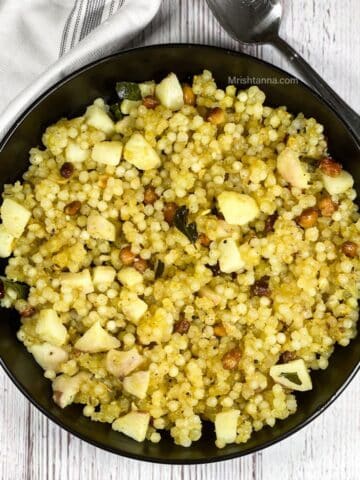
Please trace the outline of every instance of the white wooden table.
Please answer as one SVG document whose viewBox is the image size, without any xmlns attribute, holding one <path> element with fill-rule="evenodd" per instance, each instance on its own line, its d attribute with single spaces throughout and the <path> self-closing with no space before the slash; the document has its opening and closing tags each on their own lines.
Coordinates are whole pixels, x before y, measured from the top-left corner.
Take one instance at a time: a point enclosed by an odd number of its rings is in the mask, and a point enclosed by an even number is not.
<svg viewBox="0 0 360 480">
<path fill-rule="evenodd" d="M 355 379 L 343 395 L 322 415 L 309 426 L 290 438 L 260 453 L 240 459 L 216 464 L 188 467 L 155 465 L 129 460 L 104 452 L 81 441 L 67 433 L 48 420 L 28 403 L 1 370 L 0 375 L 0 480 L 109 480 L 113 479 L 150 480 L 307 480 L 358 480 L 360 476 L 360 376 Z M 358 20 L 360 16 L 360 0 L 284 0 L 285 16 L 282 33 L 310 62 L 317 70 L 356 110 L 360 111 L 360 48 Z M 242 48 L 221 29 L 208 10 L 205 0 L 163 0 L 162 8 L 155 20 L 132 44 L 136 45 L 175 42 L 191 42 L 218 45 L 237 49 Z M 268 47 L 258 47 L 245 50 L 287 69 L 289 65 Z"/>
</svg>

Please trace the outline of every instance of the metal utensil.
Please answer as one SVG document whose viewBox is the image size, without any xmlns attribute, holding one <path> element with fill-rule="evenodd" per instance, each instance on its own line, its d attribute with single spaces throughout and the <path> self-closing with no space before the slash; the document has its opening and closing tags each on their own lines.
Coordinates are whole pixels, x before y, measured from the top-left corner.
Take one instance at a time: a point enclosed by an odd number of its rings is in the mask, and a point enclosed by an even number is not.
<svg viewBox="0 0 360 480">
<path fill-rule="evenodd" d="M 302 76 L 334 109 L 345 121 L 360 143 L 360 116 L 348 105 L 338 95 L 317 73 L 296 50 L 289 45 L 279 34 L 279 29 L 282 16 L 282 9 L 281 0 L 207 0 L 208 5 L 219 22 L 230 35 L 241 43 L 262 44 L 267 43 L 272 45 L 285 55 L 294 67 Z"/>
</svg>

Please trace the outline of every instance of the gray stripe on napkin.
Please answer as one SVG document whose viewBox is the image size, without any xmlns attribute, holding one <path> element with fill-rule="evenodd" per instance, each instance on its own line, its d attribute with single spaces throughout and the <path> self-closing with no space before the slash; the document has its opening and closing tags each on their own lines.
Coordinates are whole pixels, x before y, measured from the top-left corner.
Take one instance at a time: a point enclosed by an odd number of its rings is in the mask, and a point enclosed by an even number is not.
<svg viewBox="0 0 360 480">
<path fill-rule="evenodd" d="M 105 5 L 105 0 L 92 0 L 88 1 L 82 27 L 80 35 L 80 41 L 85 37 L 95 28 L 101 23 L 103 13 Z"/>
<path fill-rule="evenodd" d="M 109 13 L 109 17 L 114 13 L 115 7 L 115 0 L 112 0 L 110 6 Z"/>
<path fill-rule="evenodd" d="M 80 3 L 76 19 L 75 26 L 73 32 L 70 48 L 71 48 L 75 45 L 77 33 L 81 22 L 81 15 L 84 3 L 85 0 L 80 0 Z"/>
<path fill-rule="evenodd" d="M 66 53 L 67 48 L 66 48 L 70 34 L 71 27 L 75 17 L 76 11 L 78 8 L 78 16 L 80 11 L 79 4 L 79 0 L 76 0 L 68 18 L 65 24 L 61 40 L 59 56 L 61 57 L 64 53 Z"/>
</svg>

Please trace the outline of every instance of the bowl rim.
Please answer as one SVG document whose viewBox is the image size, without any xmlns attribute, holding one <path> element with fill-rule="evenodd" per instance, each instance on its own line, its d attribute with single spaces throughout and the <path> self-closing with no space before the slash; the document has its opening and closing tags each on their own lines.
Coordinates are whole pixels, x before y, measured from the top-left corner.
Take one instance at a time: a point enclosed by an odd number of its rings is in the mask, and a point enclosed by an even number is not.
<svg viewBox="0 0 360 480">
<path fill-rule="evenodd" d="M 258 446 L 247 448 L 231 454 L 221 454 L 222 449 L 218 449 L 218 454 L 213 457 L 192 460 L 188 459 L 175 460 L 152 457 L 144 454 L 134 454 L 116 449 L 99 441 L 90 438 L 66 425 L 53 414 L 36 402 L 29 392 L 20 382 L 5 361 L 0 356 L 0 365 L 13 383 L 33 406 L 58 426 L 67 432 L 95 447 L 123 457 L 150 463 L 173 465 L 191 465 L 213 463 L 242 457 L 259 452 L 288 438 L 308 425 L 327 409 L 344 391 L 360 370 L 360 358 L 355 366 L 350 372 L 345 381 L 328 400 L 323 403 L 306 419 L 285 433 Z M 83 66 L 56 82 L 38 97 L 14 120 L 12 125 L 0 141 L 0 153 L 18 126 L 31 112 L 34 108 L 63 85 L 82 73 L 113 58 L 129 53 L 146 50 L 159 49 L 176 49 L 181 48 L 211 50 L 219 51 L 226 55 L 236 56 L 246 58 L 253 62 L 269 67 L 286 77 L 292 79 L 296 79 L 298 84 L 310 92 L 338 117 L 350 134 L 355 144 L 360 150 L 360 146 L 353 134 L 351 126 L 347 125 L 339 114 L 317 92 L 294 75 L 276 66 L 269 62 L 255 57 L 247 53 L 223 47 L 197 43 L 185 43 L 178 42 L 167 44 L 153 44 L 145 46 L 128 48 L 101 58 Z"/>
</svg>

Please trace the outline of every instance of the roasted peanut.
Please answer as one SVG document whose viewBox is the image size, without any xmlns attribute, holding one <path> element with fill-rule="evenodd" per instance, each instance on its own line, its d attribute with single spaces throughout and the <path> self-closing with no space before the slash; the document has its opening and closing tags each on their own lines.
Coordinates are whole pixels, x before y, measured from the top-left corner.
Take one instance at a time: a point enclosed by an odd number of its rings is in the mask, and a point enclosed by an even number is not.
<svg viewBox="0 0 360 480">
<path fill-rule="evenodd" d="M 33 306 L 29 305 L 27 305 L 20 313 L 21 316 L 25 318 L 27 318 L 33 316 L 36 312 L 35 308 Z"/>
<path fill-rule="evenodd" d="M 316 208 L 311 207 L 306 209 L 305 209 L 297 219 L 297 223 L 302 227 L 305 229 L 313 227 L 316 223 L 318 218 L 318 212 Z"/>
<path fill-rule="evenodd" d="M 238 348 L 234 348 L 228 352 L 223 356 L 222 361 L 223 368 L 228 370 L 232 370 L 236 369 L 241 358 L 241 353 L 239 349 Z"/>
<path fill-rule="evenodd" d="M 291 361 L 296 359 L 296 353 L 294 352 L 288 351 L 284 351 L 280 356 L 280 362 L 283 363 L 287 363 Z"/>
<path fill-rule="evenodd" d="M 171 225 L 173 222 L 177 208 L 178 208 L 177 204 L 173 202 L 170 202 L 165 204 L 163 212 L 165 221 Z"/>
<path fill-rule="evenodd" d="M 217 324 L 219 325 L 215 325 L 213 329 L 214 331 L 214 335 L 218 337 L 222 337 L 226 336 L 227 333 L 223 325 L 224 324 Z"/>
<path fill-rule="evenodd" d="M 144 97 L 143 101 L 143 105 L 148 109 L 154 109 L 159 105 L 159 101 L 158 100 L 155 96 L 150 96 L 152 95 Z"/>
<path fill-rule="evenodd" d="M 190 322 L 183 318 L 174 324 L 174 331 L 181 334 L 184 334 L 188 332 L 190 326 Z"/>
<path fill-rule="evenodd" d="M 218 107 L 214 107 L 216 108 L 211 109 L 209 113 L 207 115 L 206 120 L 211 123 L 215 125 L 220 125 L 218 124 L 224 123 L 225 119 L 225 111 Z"/>
<path fill-rule="evenodd" d="M 134 262 L 135 258 L 135 254 L 131 251 L 131 247 L 129 246 L 125 246 L 127 247 L 123 247 L 120 251 L 120 259 L 124 265 L 132 265 Z"/>
<path fill-rule="evenodd" d="M 270 280 L 269 276 L 263 276 L 263 277 L 256 281 L 254 283 L 251 287 L 251 294 L 254 296 L 267 296 L 267 297 L 271 295 L 271 291 L 269 287 L 269 280 Z"/>
<path fill-rule="evenodd" d="M 351 241 L 347 241 L 343 243 L 341 249 L 342 251 L 347 257 L 352 258 L 356 257 L 357 255 L 358 249 L 358 245 L 355 243 Z"/>
<path fill-rule="evenodd" d="M 265 221 L 265 227 L 264 231 L 267 233 L 273 232 L 274 230 L 274 225 L 278 217 L 278 214 L 276 213 L 273 214 L 268 216 Z"/>
<path fill-rule="evenodd" d="M 144 193 L 144 204 L 147 205 L 151 205 L 155 203 L 155 202 L 158 198 L 158 196 L 155 191 L 155 188 L 151 186 L 149 186 L 145 188 Z"/>
<path fill-rule="evenodd" d="M 202 233 L 200 233 L 198 238 L 199 242 L 202 246 L 207 247 L 210 245 L 211 241 L 207 236 L 206 234 Z"/>
<path fill-rule="evenodd" d="M 80 211 L 82 205 L 80 201 L 74 200 L 76 201 L 71 202 L 65 206 L 64 211 L 66 215 L 74 216 L 75 215 Z"/>
<path fill-rule="evenodd" d="M 333 201 L 330 196 L 326 196 L 319 200 L 318 205 L 321 215 L 327 217 L 331 217 L 333 214 L 338 208 L 338 204 Z"/>
<path fill-rule="evenodd" d="M 338 176 L 342 169 L 342 165 L 336 162 L 330 157 L 326 157 L 321 160 L 319 167 L 322 171 L 324 173 L 329 176 L 334 177 Z"/>
<path fill-rule="evenodd" d="M 141 258 L 135 258 L 133 264 L 134 268 L 141 273 L 144 273 L 145 271 L 148 267 L 148 262 L 145 260 Z"/>
<path fill-rule="evenodd" d="M 74 168 L 73 164 L 69 162 L 65 162 L 61 167 L 60 169 L 60 173 L 62 177 L 67 179 L 71 177 L 72 176 L 74 172 Z"/>
<path fill-rule="evenodd" d="M 196 101 L 196 98 L 194 93 L 193 90 L 190 85 L 186 84 L 184 84 L 182 88 L 183 90 L 184 103 L 187 105 L 191 105 L 191 106 L 195 105 Z"/>
</svg>

